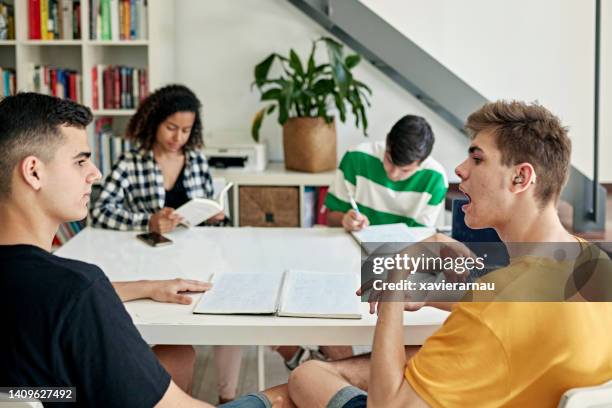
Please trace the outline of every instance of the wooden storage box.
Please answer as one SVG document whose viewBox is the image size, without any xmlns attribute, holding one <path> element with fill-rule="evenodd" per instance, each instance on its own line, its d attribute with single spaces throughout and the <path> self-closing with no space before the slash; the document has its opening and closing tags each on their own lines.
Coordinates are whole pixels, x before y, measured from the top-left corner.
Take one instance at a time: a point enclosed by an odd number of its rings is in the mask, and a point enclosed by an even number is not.
<svg viewBox="0 0 612 408">
<path fill-rule="evenodd" d="M 246 226 L 269 227 L 300 227 L 299 191 L 299 187 L 273 187 L 251 186 L 241 186 L 239 189 L 239 226 Z"/>
</svg>

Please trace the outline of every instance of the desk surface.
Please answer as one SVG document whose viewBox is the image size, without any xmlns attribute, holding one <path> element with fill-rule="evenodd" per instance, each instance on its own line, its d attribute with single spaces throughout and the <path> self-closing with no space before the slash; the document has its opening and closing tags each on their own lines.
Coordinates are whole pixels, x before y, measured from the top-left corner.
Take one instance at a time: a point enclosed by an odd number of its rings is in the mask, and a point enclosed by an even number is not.
<svg viewBox="0 0 612 408">
<path fill-rule="evenodd" d="M 169 279 L 178 277 L 207 280 L 213 272 L 238 272 L 261 273 L 279 272 L 291 268 L 308 269 L 325 272 L 351 271 L 360 274 L 360 250 L 355 241 L 341 229 L 331 228 L 196 228 L 176 231 L 167 235 L 174 241 L 173 245 L 157 248 L 149 247 L 135 238 L 136 232 L 121 232 L 87 228 L 57 251 L 56 255 L 93 263 L 101 267 L 112 281 L 147 279 Z M 371 344 L 376 318 L 368 314 L 368 304 L 362 304 L 363 319 L 357 320 L 302 318 L 285 318 L 270 316 L 225 316 L 195 315 L 191 313 L 201 295 L 192 295 L 195 301 L 190 305 L 183 305 L 159 303 L 149 300 L 139 300 L 126 303 L 126 308 L 145 340 L 151 344 L 191 344 L 274 345 L 293 344 L 362 345 Z M 405 344 L 420 344 L 437 329 L 448 314 L 437 309 L 425 308 L 417 312 L 405 313 Z M 416 229 L 414 234 L 425 236 L 431 231 Z"/>
</svg>

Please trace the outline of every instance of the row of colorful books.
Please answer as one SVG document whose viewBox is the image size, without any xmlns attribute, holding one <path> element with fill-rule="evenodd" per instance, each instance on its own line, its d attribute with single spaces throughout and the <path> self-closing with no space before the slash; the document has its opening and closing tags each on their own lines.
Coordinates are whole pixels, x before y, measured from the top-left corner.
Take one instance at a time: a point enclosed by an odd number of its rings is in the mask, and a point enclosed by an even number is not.
<svg viewBox="0 0 612 408">
<path fill-rule="evenodd" d="M 16 77 L 15 70 L 8 68 L 0 68 L 0 97 L 8 96 L 10 95 L 14 95 L 16 91 Z"/>
<path fill-rule="evenodd" d="M 315 225 L 327 225 L 327 210 L 324 204 L 328 189 L 328 187 L 311 187 L 307 186 L 304 190 L 304 218 L 303 227 L 311 227 Z"/>
<path fill-rule="evenodd" d="M 94 139 L 92 145 L 92 159 L 102 174 L 107 175 L 110 171 L 113 165 L 124 151 L 130 150 L 133 146 L 132 142 L 115 134 L 113 130 L 113 121 L 111 117 L 100 117 L 95 122 L 95 130 Z"/>
<path fill-rule="evenodd" d="M 81 38 L 81 5 L 80 0 L 28 0 L 29 39 L 55 40 L 72 40 Z"/>
<path fill-rule="evenodd" d="M 83 229 L 85 225 L 84 221 L 75 221 L 61 224 L 58 229 L 52 243 L 53 247 L 58 247 L 64 244 L 73 237 L 77 234 Z"/>
<path fill-rule="evenodd" d="M 138 40 L 147 38 L 147 0 L 90 0 L 90 39 L 95 40 Z"/>
<path fill-rule="evenodd" d="M 148 94 L 148 77 L 147 70 L 123 66 L 113 66 L 97 65 L 92 68 L 92 105 L 93 109 L 134 109 Z"/>
<path fill-rule="evenodd" d="M 33 67 L 33 79 L 32 88 L 35 92 L 69 99 L 79 103 L 82 99 L 81 94 L 81 76 L 79 72 L 74 70 L 58 68 L 50 66 L 38 65 Z"/>
<path fill-rule="evenodd" d="M 15 38 L 14 9 L 13 4 L 6 1 L 0 1 L 0 40 L 14 40 Z"/>
</svg>

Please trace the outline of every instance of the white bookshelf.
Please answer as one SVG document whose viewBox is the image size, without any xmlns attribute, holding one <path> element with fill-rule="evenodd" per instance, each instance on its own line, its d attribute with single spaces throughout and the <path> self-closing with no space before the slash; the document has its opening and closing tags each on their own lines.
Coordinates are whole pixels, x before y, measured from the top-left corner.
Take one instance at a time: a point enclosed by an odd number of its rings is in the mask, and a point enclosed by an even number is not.
<svg viewBox="0 0 612 408">
<path fill-rule="evenodd" d="M 159 87 L 174 81 L 174 22 L 175 0 L 148 0 L 147 15 L 148 39 L 111 41 L 89 39 L 89 0 L 81 0 L 81 40 L 32 40 L 28 38 L 28 0 L 14 0 L 15 24 L 16 40 L 0 40 L 0 67 L 13 68 L 16 72 L 17 91 L 33 91 L 33 66 L 38 65 L 48 65 L 76 70 L 81 74 L 81 103 L 92 108 L 92 69 L 96 64 L 113 65 L 124 65 L 148 70 L 149 92 Z M 129 117 L 134 114 L 134 109 L 118 110 L 101 109 L 93 111 L 95 117 L 105 116 L 118 117 L 117 125 L 113 119 L 113 127 L 116 135 L 123 135 L 125 125 Z"/>
<path fill-rule="evenodd" d="M 240 207 L 239 203 L 240 187 L 294 187 L 298 189 L 298 207 L 296 210 L 299 214 L 299 226 L 304 227 L 306 223 L 306 209 L 305 190 L 309 187 L 327 187 L 331 185 L 335 174 L 335 170 L 317 173 L 307 173 L 287 170 L 282 162 L 269 162 L 265 170 L 261 171 L 247 171 L 236 169 L 221 169 L 211 168 L 211 173 L 213 180 L 218 180 L 222 179 L 225 182 L 232 182 L 234 186 L 231 193 L 230 200 L 230 214 L 235 227 L 241 226 L 239 221 L 240 217 Z"/>
</svg>

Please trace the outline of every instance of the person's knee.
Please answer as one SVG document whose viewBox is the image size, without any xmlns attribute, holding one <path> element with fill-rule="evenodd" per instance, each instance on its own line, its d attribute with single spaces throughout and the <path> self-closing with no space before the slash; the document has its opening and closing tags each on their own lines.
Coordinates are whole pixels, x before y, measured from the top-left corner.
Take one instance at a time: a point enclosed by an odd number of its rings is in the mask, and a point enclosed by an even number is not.
<svg viewBox="0 0 612 408">
<path fill-rule="evenodd" d="M 318 378 L 323 373 L 329 373 L 333 371 L 328 363 L 315 360 L 309 360 L 300 365 L 290 373 L 288 381 L 289 388 L 291 393 L 291 388 L 300 388 L 311 383 L 313 379 Z"/>
<path fill-rule="evenodd" d="M 190 345 L 165 345 L 163 346 L 158 346 L 154 347 L 154 351 L 162 363 L 175 367 L 190 367 L 195 364 L 196 354 L 194 347 Z"/>
<path fill-rule="evenodd" d="M 174 353 L 176 360 L 183 364 L 190 366 L 194 364 L 196 357 L 196 353 L 194 347 L 190 345 L 177 345 L 174 351 Z"/>
</svg>

